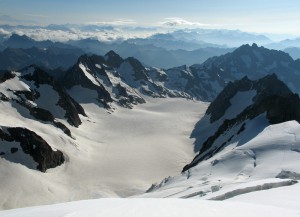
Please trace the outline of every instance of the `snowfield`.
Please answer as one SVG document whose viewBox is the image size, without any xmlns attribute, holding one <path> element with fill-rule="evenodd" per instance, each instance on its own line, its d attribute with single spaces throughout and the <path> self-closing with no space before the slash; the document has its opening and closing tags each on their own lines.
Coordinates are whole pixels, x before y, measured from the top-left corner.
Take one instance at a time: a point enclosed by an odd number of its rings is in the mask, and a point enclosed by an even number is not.
<svg viewBox="0 0 300 217">
<path fill-rule="evenodd" d="M 193 146 L 194 139 L 190 139 L 190 133 L 199 119 L 207 108 L 207 104 L 183 99 L 155 99 L 149 98 L 145 104 L 135 106 L 133 110 L 117 107 L 112 113 L 93 103 L 82 103 L 88 117 L 81 117 L 83 123 L 77 128 L 70 126 L 64 119 L 59 120 L 71 129 L 74 140 L 50 124 L 44 124 L 33 119 L 25 118 L 30 116 L 27 111 L 21 111 L 17 104 L 13 106 L 5 101 L 0 103 L 1 112 L 0 117 L 2 126 L 14 126 L 27 127 L 43 137 L 52 148 L 62 150 L 67 161 L 62 165 L 53 169 L 48 169 L 45 174 L 38 171 L 29 169 L 21 164 L 12 163 L 0 157 L 0 166 L 1 182 L 0 189 L 1 195 L 6 195 L 0 197 L 0 208 L 5 209 L 86 199 L 108 197 L 125 197 L 144 192 L 150 187 L 152 183 L 158 182 L 167 176 L 179 174 L 183 166 L 187 164 L 194 157 Z M 80 91 L 83 96 L 88 96 L 92 94 L 84 93 L 85 89 L 81 87 Z M 20 110 L 25 116 L 20 115 Z"/>
<path fill-rule="evenodd" d="M 98 199 L 96 200 L 90 200 L 66 203 L 47 206 L 42 206 L 4 211 L 0 212 L 0 217 L 85 217 L 131 217 L 135 216 L 144 217 L 151 217 L 155 216 L 164 217 L 200 217 L 254 217 L 280 217 L 284 216 L 289 217 L 299 217 L 300 213 L 300 207 L 285 208 L 281 206 L 261 205 L 248 203 L 234 202 L 225 202 L 188 199 L 184 200 L 185 199 Z M 276 195 L 278 199 L 281 195 Z"/>
<path fill-rule="evenodd" d="M 225 119 L 231 118 L 253 102 L 256 91 L 239 92 L 229 100 L 231 104 L 221 119 L 209 125 L 210 114 L 204 114 L 209 104 L 185 99 L 166 98 L 162 99 L 145 97 L 146 103 L 137 105 L 132 109 L 122 108 L 113 103 L 110 110 L 103 109 L 95 99 L 97 95 L 96 91 L 80 87 L 73 87 L 69 92 L 83 107 L 87 116 L 80 116 L 82 123 L 78 128 L 71 126 L 64 117 L 64 111 L 58 105 L 59 95 L 48 85 L 40 85 L 39 89 L 43 96 L 50 95 L 49 99 L 42 97 L 32 103 L 36 103 L 39 107 L 50 109 L 56 119 L 66 125 L 73 134 L 69 136 L 49 122 L 38 121 L 23 107 L 12 100 L 0 101 L 0 129 L 4 130 L 8 127 L 25 127 L 39 135 L 55 150 L 61 150 L 65 158 L 65 163 L 44 173 L 34 169 L 34 162 L 24 153 L 20 151 L 15 155 L 4 141 L 0 151 L 6 151 L 0 159 L 0 209 L 20 208 L 0 212 L 0 217 L 26 217 L 43 216 L 47 217 L 122 216 L 190 216 L 231 216 L 300 216 L 300 200 L 298 196 L 300 192 L 300 166 L 300 124 L 296 121 L 289 121 L 278 124 L 270 125 L 265 113 L 260 113 L 252 119 L 247 119 L 236 123 L 219 134 L 212 145 L 222 148 L 181 174 L 181 170 L 195 157 L 194 150 L 200 147 L 194 147 L 195 139 L 191 138 L 191 132 L 197 128 L 196 135 L 201 139 L 207 139 Z M 0 84 L 0 91 L 11 98 L 17 97 L 12 90 L 29 90 L 31 83 L 26 84 L 17 77 Z M 201 126 L 195 125 L 202 117 Z M 19 147 L 18 141 L 13 146 Z M 23 164 L 13 163 L 17 160 Z M 132 197 L 126 199 L 119 197 Z"/>
</svg>

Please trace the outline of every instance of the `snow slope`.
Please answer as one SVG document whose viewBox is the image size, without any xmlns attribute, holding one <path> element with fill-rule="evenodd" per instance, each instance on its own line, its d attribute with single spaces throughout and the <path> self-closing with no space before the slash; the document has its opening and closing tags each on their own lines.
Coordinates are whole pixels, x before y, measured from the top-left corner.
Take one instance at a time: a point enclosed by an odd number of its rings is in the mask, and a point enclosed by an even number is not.
<svg viewBox="0 0 300 217">
<path fill-rule="evenodd" d="M 152 187 L 149 193 L 143 194 L 142 197 L 172 197 L 191 198 L 212 199 L 237 189 L 242 189 L 275 182 L 282 182 L 291 179 L 296 179 L 292 176 L 282 177 L 281 173 L 289 171 L 290 173 L 300 174 L 300 168 L 298 164 L 300 157 L 300 124 L 295 121 L 286 122 L 279 124 L 267 126 L 253 138 L 249 139 L 249 132 L 254 129 L 258 128 L 261 123 L 267 123 L 261 121 L 264 117 L 260 116 L 252 122 L 252 127 L 248 128 L 249 130 L 240 136 L 238 140 L 234 140 L 220 152 L 217 153 L 212 157 L 201 162 L 181 175 L 168 178 L 158 185 Z M 285 179 L 269 180 L 276 177 Z"/>
<path fill-rule="evenodd" d="M 140 197 L 187 198 L 193 198 L 213 200 L 226 200 L 259 191 L 272 189 L 287 188 L 297 185 L 300 178 L 300 143 L 299 104 L 299 96 L 292 94 L 288 88 L 273 75 L 265 77 L 257 81 L 251 81 L 246 78 L 229 84 L 209 106 L 204 117 L 196 124 L 194 135 L 199 137 L 195 140 L 201 140 L 202 145 L 198 155 L 188 165 L 183 168 L 183 173 L 177 176 L 165 178 L 162 182 L 152 185 L 145 194 L 140 195 Z M 256 202 L 254 198 L 245 196 L 248 202 Z"/>
<path fill-rule="evenodd" d="M 0 212 L 0 217 L 33 217 L 37 216 L 66 217 L 81 217 L 85 216 L 100 217 L 109 216 L 113 217 L 140 216 L 160 216 L 165 217 L 172 216 L 187 216 L 191 217 L 200 215 L 205 217 L 218 216 L 226 217 L 255 216 L 269 216 L 276 217 L 287 216 L 291 217 L 300 215 L 299 199 L 300 185 L 297 181 L 300 177 L 300 169 L 298 165 L 300 148 L 300 125 L 295 121 L 291 121 L 280 124 L 268 126 L 253 139 L 243 144 L 234 143 L 223 151 L 217 154 L 212 158 L 200 163 L 183 174 L 167 179 L 149 193 L 139 196 L 149 198 L 111 199 L 102 199 L 81 201 L 45 206 L 32 207 L 5 211 Z M 293 171 L 293 174 L 289 173 L 282 171 Z"/>
<path fill-rule="evenodd" d="M 263 217 L 267 216 L 278 217 L 286 216 L 293 217 L 299 216 L 300 207 L 282 208 L 281 206 L 261 205 L 248 203 L 232 202 L 222 202 L 198 200 L 164 199 L 100 199 L 96 200 L 91 200 L 52 205 L 50 206 L 43 206 L 4 211 L 0 212 L 0 217 L 38 217 L 42 216 L 47 217 L 83 217 L 87 216 L 92 217 L 130 217 L 134 216 L 149 217 L 157 216 L 164 217 L 187 217 L 185 216 L 194 217 L 202 216 L 205 217 L 215 217 L 219 216 L 226 217 L 254 217 L 252 216 Z M 276 195 L 276 199 L 281 195 Z"/>
<path fill-rule="evenodd" d="M 206 103 L 190 101 L 183 99 L 155 99 L 149 98 L 145 104 L 137 105 L 133 110 L 119 107 L 111 114 L 106 110 L 93 103 L 81 103 L 88 117 L 80 116 L 82 123 L 78 128 L 71 126 L 65 121 L 64 122 L 72 132 L 73 140 L 54 126 L 24 117 L 8 103 L 0 102 L 1 110 L 0 117 L 2 125 L 22 126 L 34 131 L 45 139 L 51 147 L 61 150 L 64 154 L 66 161 L 63 165 L 49 170 L 45 173 L 29 169 L 23 165 L 12 163 L 0 157 L 0 170 L 1 182 L 0 189 L 1 195 L 6 195 L 0 197 L 0 208 L 4 209 L 85 199 L 107 197 L 123 197 L 146 191 L 152 183 L 157 182 L 167 176 L 178 174 L 184 165 L 188 163 L 194 156 L 193 147 L 193 139 L 189 138 L 190 132 L 207 107 Z M 79 91 L 83 91 L 88 90 L 83 88 Z"/>
</svg>

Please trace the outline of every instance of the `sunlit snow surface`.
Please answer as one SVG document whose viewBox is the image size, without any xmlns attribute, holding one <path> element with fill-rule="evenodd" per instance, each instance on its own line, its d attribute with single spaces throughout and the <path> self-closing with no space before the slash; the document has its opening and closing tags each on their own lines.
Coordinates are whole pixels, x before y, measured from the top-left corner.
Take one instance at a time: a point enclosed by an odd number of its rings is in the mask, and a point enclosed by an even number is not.
<svg viewBox="0 0 300 217">
<path fill-rule="evenodd" d="M 0 102 L 0 110 L 1 126 L 13 126 L 26 127 L 40 135 L 53 147 L 63 151 L 67 161 L 62 166 L 49 170 L 45 173 L 29 169 L 25 166 L 0 159 L 1 193 L 0 201 L 1 209 L 56 203 L 84 199 L 107 197 L 122 197 L 134 195 L 140 198 L 120 199 L 100 199 L 21 209 L 0 212 L 0 216 L 18 216 L 27 217 L 42 216 L 46 217 L 117 216 L 222 216 L 300 216 L 299 197 L 300 185 L 289 177 L 285 179 L 275 178 L 285 170 L 300 175 L 300 125 L 295 120 L 270 126 L 263 114 L 245 124 L 245 130 L 236 137 L 221 151 L 211 158 L 200 163 L 185 173 L 179 174 L 183 167 L 193 159 L 193 140 L 190 135 L 196 123 L 204 114 L 208 104 L 181 99 L 156 99 L 146 98 L 147 103 L 128 109 L 118 107 L 112 112 L 99 107 L 93 103 L 86 103 L 83 98 L 94 94 L 82 87 L 77 94 L 72 92 L 82 104 L 89 117 L 81 117 L 83 122 L 79 129 L 70 126 L 74 140 L 53 126 L 29 118 L 28 112 L 9 102 Z M 11 79 L 9 88 L 24 90 L 30 88 L 17 79 Z M 222 135 L 218 140 L 226 139 L 234 130 L 234 126 L 227 134 Z M 144 193 L 152 183 L 159 183 L 148 193 Z M 0 85 L 1 91 L 10 96 L 11 92 Z M 36 102 L 41 106 L 46 103 L 45 99 Z M 43 86 L 42 91 L 51 91 L 48 86 Z M 51 100 L 57 100 L 54 93 Z M 163 178 L 172 175 L 161 183 Z M 148 199 L 150 198 L 169 198 L 167 199 Z M 239 105 L 244 108 L 248 103 Z M 236 95 L 237 102 L 241 95 Z M 253 94 L 249 94 L 249 101 Z M 237 124 L 236 129 L 241 128 Z"/>
<path fill-rule="evenodd" d="M 61 166 L 49 170 L 45 173 L 29 169 L 22 165 L 10 162 L 0 157 L 0 209 L 6 209 L 20 207 L 71 201 L 75 200 L 108 197 L 125 197 L 146 191 L 153 183 L 158 182 L 168 175 L 176 175 L 194 157 L 193 146 L 194 139 L 189 138 L 195 124 L 203 114 L 208 104 L 184 99 L 157 99 L 147 98 L 147 103 L 135 106 L 133 110 L 116 106 L 113 112 L 104 109 L 93 103 L 86 103 L 85 97 L 93 97 L 93 91 L 83 88 L 71 90 L 84 108 L 88 117 L 81 117 L 83 123 L 77 128 L 70 126 L 64 119 L 58 119 L 69 127 L 72 132 L 73 139 L 64 134 L 61 130 L 50 124 L 42 123 L 32 118 L 27 110 L 23 109 L 15 103 L 5 102 L 0 102 L 0 114 L 1 126 L 20 127 L 25 127 L 41 136 L 52 148 L 62 150 L 67 161 Z M 11 88 L 18 89 L 28 89 L 17 79 L 7 80 L 11 83 Z M 42 106 L 48 101 L 40 98 L 37 102 Z M 42 91 L 51 91 L 47 85 Z M 4 93 L 8 95 L 10 92 L 3 89 Z M 54 98 L 48 100 L 55 100 L 55 94 L 52 94 Z"/>
<path fill-rule="evenodd" d="M 229 202 L 222 202 L 187 199 L 189 200 L 177 199 L 99 199 L 97 200 L 91 200 L 74 202 L 47 206 L 44 206 L 13 210 L 0 212 L 0 217 L 83 217 L 153 217 L 206 217 L 267 217 L 280 217 L 284 216 L 289 217 L 294 217 L 299 216 L 300 211 L 299 207 L 291 208 L 286 208 L 278 206 L 251 204 L 252 203 Z M 275 195 L 273 196 L 280 197 L 280 195 Z"/>
<path fill-rule="evenodd" d="M 272 188 L 276 185 L 270 183 L 283 183 L 290 179 L 273 179 L 284 171 L 289 171 L 300 175 L 299 159 L 300 161 L 300 125 L 295 121 L 291 121 L 275 125 L 267 126 L 261 131 L 254 131 L 261 127 L 263 116 L 259 116 L 247 125 L 246 123 L 246 129 L 237 139 L 233 139 L 232 143 L 211 158 L 201 162 L 196 166 L 185 172 L 184 174 L 166 179 L 149 193 L 141 195 L 141 197 L 170 197 L 208 199 L 213 199 L 233 191 L 238 194 L 244 191 L 248 187 L 253 187 L 252 191 L 262 190 L 258 187 L 267 184 Z M 295 177 L 286 177 L 292 179 Z M 234 190 L 240 189 L 240 192 Z"/>
</svg>

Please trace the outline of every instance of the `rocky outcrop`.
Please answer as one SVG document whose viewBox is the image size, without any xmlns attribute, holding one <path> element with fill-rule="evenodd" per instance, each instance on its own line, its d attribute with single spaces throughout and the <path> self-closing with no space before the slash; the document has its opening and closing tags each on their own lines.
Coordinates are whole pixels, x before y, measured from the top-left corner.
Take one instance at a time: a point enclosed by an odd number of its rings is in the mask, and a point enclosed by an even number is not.
<svg viewBox="0 0 300 217">
<path fill-rule="evenodd" d="M 113 67 L 116 68 L 120 67 L 120 66 L 124 60 L 116 53 L 115 52 L 111 50 L 110 52 L 109 50 L 109 52 L 105 54 L 104 58 L 106 59 L 106 62 L 108 65 Z"/>
<path fill-rule="evenodd" d="M 228 84 L 228 85 L 211 104 L 207 110 L 206 115 L 210 115 L 210 123 L 214 123 L 221 118 L 231 105 L 230 100 L 236 95 L 238 91 L 243 91 L 256 90 L 256 96 L 253 97 L 253 103 L 247 107 L 242 111 L 237 113 L 236 116 L 230 119 L 226 119 L 218 125 L 216 129 L 205 141 L 201 146 L 201 148 L 199 152 L 192 162 L 183 168 L 183 172 L 193 167 L 202 161 L 210 158 L 223 149 L 226 145 L 230 144 L 231 139 L 245 130 L 245 122 L 252 120 L 260 115 L 265 114 L 266 118 L 270 124 L 276 124 L 288 121 L 295 120 L 300 123 L 300 99 L 298 95 L 291 92 L 283 82 L 279 81 L 275 75 L 270 75 L 256 81 L 252 81 L 247 78 Z M 239 130 L 227 136 L 229 139 L 216 143 L 216 141 L 236 126 L 240 126 Z M 192 136 L 197 140 L 196 133 L 197 124 Z"/>
<path fill-rule="evenodd" d="M 15 74 L 12 73 L 8 71 L 0 71 L 0 83 L 2 83 L 6 81 L 15 77 Z"/>
<path fill-rule="evenodd" d="M 15 127 L 8 127 L 3 130 L 3 126 L 0 130 L 0 138 L 5 141 L 10 142 L 19 142 L 21 147 L 24 154 L 30 155 L 37 164 L 36 169 L 42 172 L 46 172 L 46 170 L 50 168 L 54 168 L 64 163 L 65 160 L 62 152 L 58 150 L 54 151 L 45 140 L 34 132 L 29 130 L 25 128 Z M 11 154 L 13 154 L 20 150 L 16 148 L 12 147 Z M 7 154 L 3 152 L 1 155 L 4 156 Z"/>
<path fill-rule="evenodd" d="M 136 59 L 132 57 L 130 57 L 124 60 L 125 64 L 126 62 L 130 64 L 134 72 L 132 76 L 133 76 L 134 80 L 137 81 L 142 80 L 147 81 L 149 80 L 146 73 L 145 67 Z M 122 76 L 122 74 L 120 71 L 120 75 Z"/>
<path fill-rule="evenodd" d="M 275 73 L 279 79 L 286 83 L 290 89 L 294 92 L 300 93 L 300 89 L 298 87 L 300 86 L 300 82 L 298 78 L 300 72 L 300 68 L 294 60 L 286 53 L 282 51 L 275 50 L 271 50 L 263 47 L 260 47 L 255 44 L 250 45 L 246 44 L 241 46 L 232 52 L 218 57 L 214 57 L 209 59 L 200 66 L 205 69 L 204 71 L 210 74 L 213 73 L 217 73 L 223 80 L 227 82 L 236 80 L 240 79 L 245 76 L 253 80 L 256 80 L 270 74 Z"/>
<path fill-rule="evenodd" d="M 263 100 L 267 97 L 275 94 L 282 96 L 287 95 L 293 93 L 289 89 L 283 82 L 279 80 L 275 74 L 271 74 L 259 80 L 253 81 L 245 77 L 240 80 L 234 82 L 230 82 L 209 106 L 206 112 L 207 115 L 210 115 L 210 119 L 211 123 L 217 120 L 224 115 L 225 111 L 231 106 L 230 100 L 239 92 L 243 92 L 252 90 L 256 90 L 257 94 L 255 98 L 253 99 L 255 102 L 259 102 Z"/>
<path fill-rule="evenodd" d="M 14 94 L 20 98 L 17 99 L 12 99 L 20 105 L 27 109 L 32 116 L 38 120 L 46 122 L 50 122 L 55 126 L 62 130 L 64 133 L 70 137 L 72 137 L 71 132 L 65 125 L 55 119 L 51 112 L 45 109 L 37 107 L 32 104 L 28 102 L 28 100 L 33 101 L 33 102 L 40 97 L 40 93 L 35 90 L 31 90 L 33 91 L 14 91 Z M 9 101 L 8 97 L 6 101 Z M 25 98 L 22 97 L 25 96 Z"/>
<path fill-rule="evenodd" d="M 59 82 L 49 75 L 46 72 L 39 68 L 35 67 L 35 69 L 33 73 L 29 73 L 22 76 L 22 78 L 28 81 L 33 81 L 35 85 L 37 88 L 41 85 L 46 84 L 50 85 L 58 94 L 59 96 L 59 101 L 56 103 L 65 110 L 65 117 L 70 124 L 76 127 L 77 127 L 81 124 L 81 120 L 80 119 L 79 114 L 86 116 L 86 115 L 83 108 L 73 99 L 69 95 L 66 91 L 60 84 Z M 32 97 L 39 97 L 34 94 L 39 94 L 37 93 L 33 93 L 32 92 L 33 96 L 31 96 L 30 97 L 30 93 L 27 93 L 27 97 L 32 100 Z"/>
<path fill-rule="evenodd" d="M 144 103 L 145 101 L 131 85 L 127 83 L 122 80 L 120 75 L 117 71 L 117 67 L 119 67 L 124 61 L 121 57 L 112 51 L 111 51 L 103 57 L 95 55 L 90 56 L 86 55 L 80 57 L 77 64 L 72 67 L 66 74 L 63 80 L 63 82 L 67 88 L 71 88 L 78 85 L 85 88 L 96 91 L 98 96 L 96 100 L 98 100 L 105 108 L 110 109 L 110 104 L 114 101 L 123 107 L 132 108 L 132 105 L 135 105 L 139 103 Z"/>
<path fill-rule="evenodd" d="M 85 55 L 79 58 L 77 63 L 71 68 L 67 71 L 63 79 L 63 83 L 65 87 L 69 89 L 77 85 L 81 86 L 88 89 L 97 91 L 98 96 L 98 100 L 102 103 L 105 108 L 110 108 L 109 103 L 113 101 L 110 95 L 110 94 L 100 82 L 96 80 L 96 72 L 98 71 L 92 60 L 89 56 Z M 87 73 L 93 78 L 94 82 L 89 78 L 87 76 L 85 73 Z M 85 72 L 83 71 L 82 67 L 86 68 L 85 69 Z M 102 58 L 100 60 L 104 61 Z M 95 60 L 95 55 L 94 58 Z"/>
</svg>

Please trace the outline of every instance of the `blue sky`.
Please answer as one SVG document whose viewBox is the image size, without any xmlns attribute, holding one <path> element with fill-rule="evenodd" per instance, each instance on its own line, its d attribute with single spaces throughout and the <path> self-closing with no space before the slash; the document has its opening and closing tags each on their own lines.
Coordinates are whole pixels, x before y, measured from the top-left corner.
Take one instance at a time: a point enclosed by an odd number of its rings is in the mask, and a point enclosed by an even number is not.
<svg viewBox="0 0 300 217">
<path fill-rule="evenodd" d="M 144 26 L 169 25 L 181 27 L 224 28 L 233 29 L 240 29 L 245 31 L 258 32 L 268 32 L 294 34 L 300 34 L 300 0 L 187 0 L 149 0 L 145 1 L 141 0 L 0 0 L 0 18 L 8 14 L 13 20 L 25 23 L 33 23 L 45 25 L 50 24 L 77 23 L 79 24 L 94 23 L 122 24 Z"/>
</svg>

